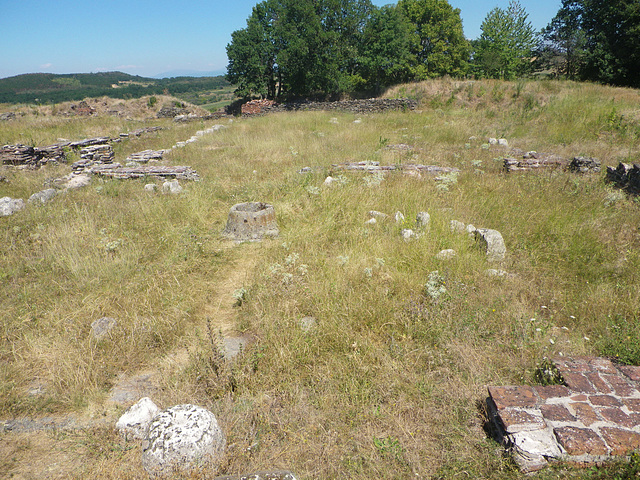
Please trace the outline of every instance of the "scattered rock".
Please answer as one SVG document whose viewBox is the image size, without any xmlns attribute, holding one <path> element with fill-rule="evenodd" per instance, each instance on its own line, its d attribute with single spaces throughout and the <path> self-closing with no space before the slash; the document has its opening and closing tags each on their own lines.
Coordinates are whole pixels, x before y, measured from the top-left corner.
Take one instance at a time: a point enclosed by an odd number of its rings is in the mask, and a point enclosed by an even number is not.
<svg viewBox="0 0 640 480">
<path fill-rule="evenodd" d="M 508 141 L 506 139 L 502 138 L 500 139 L 498 139 L 497 144 L 501 146 L 508 147 Z"/>
<path fill-rule="evenodd" d="M 568 168 L 569 171 L 577 173 L 599 173 L 601 170 L 601 164 L 599 160 L 595 158 L 576 156 L 569 165 Z"/>
<path fill-rule="evenodd" d="M 116 428 L 123 437 L 127 440 L 143 439 L 146 437 L 149 426 L 154 416 L 161 412 L 158 406 L 148 397 L 143 397 L 136 403 L 129 408 L 119 419 L 116 424 Z"/>
<path fill-rule="evenodd" d="M 477 242 L 485 249 L 488 261 L 495 262 L 503 261 L 506 256 L 506 247 L 502 235 L 497 230 L 487 229 L 476 229 L 474 233 Z"/>
<path fill-rule="evenodd" d="M 387 220 L 390 216 L 386 214 L 385 213 L 373 210 L 367 213 L 368 217 L 371 219 L 373 219 L 381 221 Z"/>
<path fill-rule="evenodd" d="M 247 203 L 237 204 L 232 207 L 229 214 L 227 223 L 222 235 L 228 238 L 238 241 L 248 241 L 259 240 L 265 237 L 277 237 L 280 233 L 277 225 L 274 206 L 260 202 L 249 202 Z"/>
<path fill-rule="evenodd" d="M 105 338 L 109 333 L 117 324 L 117 320 L 111 317 L 102 317 L 92 322 L 91 327 L 91 331 L 92 335 L 95 340 L 99 341 Z"/>
<path fill-rule="evenodd" d="M 452 232 L 457 233 L 464 233 L 466 228 L 466 225 L 462 222 L 455 220 L 451 220 L 450 224 L 450 228 Z"/>
<path fill-rule="evenodd" d="M 456 251 L 452 249 L 444 249 L 446 250 L 441 250 L 436 256 L 437 259 L 442 260 L 448 260 L 453 259 L 456 255 Z"/>
<path fill-rule="evenodd" d="M 297 172 L 300 174 L 304 174 L 313 173 L 313 172 L 312 168 L 308 167 L 304 167 Z"/>
<path fill-rule="evenodd" d="M 467 225 L 465 229 L 469 236 L 474 237 L 475 237 L 476 228 L 474 225 L 470 224 L 468 225 Z"/>
<path fill-rule="evenodd" d="M 613 183 L 617 187 L 622 189 L 631 194 L 637 195 L 640 194 L 640 164 L 631 164 L 619 163 L 618 168 L 608 167 L 606 176 L 607 180 Z"/>
<path fill-rule="evenodd" d="M 317 326 L 317 321 L 315 317 L 309 316 L 304 316 L 300 321 L 300 327 L 303 331 L 307 333 L 316 328 Z"/>
<path fill-rule="evenodd" d="M 91 178 L 87 175 L 82 174 L 80 175 L 73 175 L 69 178 L 67 182 L 62 185 L 63 189 L 76 189 L 85 187 L 91 184 Z"/>
<path fill-rule="evenodd" d="M 429 228 L 430 224 L 430 217 L 429 213 L 425 212 L 418 212 L 417 216 L 416 217 L 416 228 L 418 229 L 425 230 Z"/>
<path fill-rule="evenodd" d="M 397 223 L 401 223 L 405 221 L 405 217 L 403 213 L 399 211 L 397 211 L 394 216 L 395 222 Z"/>
<path fill-rule="evenodd" d="M 149 475 L 169 478 L 178 472 L 187 474 L 195 468 L 210 467 L 216 467 L 221 461 L 224 453 L 225 439 L 214 414 L 203 408 L 189 404 L 172 407 L 157 414 L 150 423 L 147 438 L 147 444 L 143 451 L 142 458 L 142 465 Z"/>
<path fill-rule="evenodd" d="M 53 188 L 49 188 L 33 194 L 29 197 L 28 202 L 31 203 L 42 204 L 46 203 L 54 198 L 57 194 L 57 190 Z"/>
<path fill-rule="evenodd" d="M 9 216 L 25 208 L 25 202 L 21 199 L 14 199 L 10 197 L 4 197 L 0 199 L 0 216 Z"/>
<path fill-rule="evenodd" d="M 403 229 L 401 233 L 404 240 L 407 241 L 417 238 L 416 233 L 411 229 Z"/>
<path fill-rule="evenodd" d="M 324 180 L 323 184 L 326 186 L 331 186 L 334 182 L 335 184 L 335 180 L 333 177 L 329 176 Z"/>
<path fill-rule="evenodd" d="M 16 118 L 16 114 L 13 112 L 8 112 L 0 114 L 0 121 L 7 121 L 12 120 Z"/>
<path fill-rule="evenodd" d="M 512 278 L 516 276 L 515 274 L 507 273 L 509 272 L 503 270 L 497 269 L 487 269 L 485 272 L 487 276 L 494 277 L 503 277 Z"/>
<path fill-rule="evenodd" d="M 152 183 L 148 184 L 147 183 L 144 187 L 144 190 L 148 192 L 156 192 L 158 187 L 157 186 L 156 184 Z"/>
<path fill-rule="evenodd" d="M 162 188 L 162 192 L 166 194 L 178 194 L 182 192 L 183 191 L 183 187 L 179 184 L 178 180 L 170 180 L 172 181 L 167 181 L 163 183 Z"/>
<path fill-rule="evenodd" d="M 286 471 L 272 470 L 268 471 L 237 475 L 227 475 L 215 477 L 213 480 L 297 480 L 297 478 L 292 472 Z"/>
<path fill-rule="evenodd" d="M 378 224 L 376 218 L 371 218 L 365 222 L 365 224 L 372 225 Z"/>
</svg>

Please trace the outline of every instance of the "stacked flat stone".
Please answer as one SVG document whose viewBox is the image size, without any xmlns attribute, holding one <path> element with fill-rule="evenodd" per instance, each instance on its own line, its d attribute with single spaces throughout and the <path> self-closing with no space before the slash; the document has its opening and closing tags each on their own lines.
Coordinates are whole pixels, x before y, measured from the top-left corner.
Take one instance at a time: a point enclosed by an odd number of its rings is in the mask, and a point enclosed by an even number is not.
<svg viewBox="0 0 640 480">
<path fill-rule="evenodd" d="M 555 358 L 554 363 L 565 385 L 489 387 L 488 407 L 493 421 L 505 445 L 513 451 L 516 460 L 524 471 L 535 471 L 545 466 L 548 460 L 559 459 L 585 464 L 592 464 L 603 461 L 613 456 L 625 455 L 628 451 L 640 449 L 640 367 L 616 365 L 607 359 L 594 357 Z"/>
</svg>

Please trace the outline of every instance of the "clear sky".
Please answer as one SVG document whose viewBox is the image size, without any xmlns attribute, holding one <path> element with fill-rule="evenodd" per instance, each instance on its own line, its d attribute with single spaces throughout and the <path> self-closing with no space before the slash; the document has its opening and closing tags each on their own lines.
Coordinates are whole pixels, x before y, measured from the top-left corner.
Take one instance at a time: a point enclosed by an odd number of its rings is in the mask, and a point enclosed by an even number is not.
<svg viewBox="0 0 640 480">
<path fill-rule="evenodd" d="M 0 17 L 2 24 L 0 35 L 0 78 L 26 73 L 44 72 L 57 73 L 83 73 L 120 70 L 134 75 L 153 76 L 167 72 L 188 70 L 224 73 L 227 63 L 225 48 L 231 38 L 231 31 L 246 27 L 246 20 L 257 0 L 102 0 L 0 0 Z M 509 0 L 448 0 L 452 6 L 460 9 L 466 38 L 473 39 L 480 35 L 480 25 L 488 12 L 495 7 L 507 8 Z M 540 29 L 547 25 L 560 8 L 561 0 L 520 0 L 534 28 Z M 396 2 L 372 0 L 378 6 Z"/>
</svg>

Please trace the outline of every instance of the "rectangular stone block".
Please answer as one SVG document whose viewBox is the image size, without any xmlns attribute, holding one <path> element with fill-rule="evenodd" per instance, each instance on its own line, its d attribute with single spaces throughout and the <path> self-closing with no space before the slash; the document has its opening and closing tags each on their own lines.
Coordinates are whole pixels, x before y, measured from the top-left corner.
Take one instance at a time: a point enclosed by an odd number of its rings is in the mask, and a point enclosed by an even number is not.
<svg viewBox="0 0 640 480">
<path fill-rule="evenodd" d="M 564 379 L 567 386 L 572 390 L 576 392 L 585 393 L 597 393 L 597 391 L 585 375 L 580 373 L 568 373 L 563 374 Z"/>
<path fill-rule="evenodd" d="M 635 412 L 640 412 L 640 399 L 635 398 L 629 399 L 630 398 L 626 398 L 622 400 L 624 404 L 630 411 Z"/>
<path fill-rule="evenodd" d="M 590 373 L 586 373 L 585 376 L 591 383 L 595 387 L 598 392 L 605 394 L 613 392 L 612 388 L 605 382 L 597 372 L 592 372 Z"/>
<path fill-rule="evenodd" d="M 640 382 L 640 366 L 618 366 L 619 370 L 632 381 Z"/>
<path fill-rule="evenodd" d="M 605 358 L 600 357 L 591 358 L 588 362 L 591 366 L 594 371 L 609 374 L 616 374 L 617 372 L 614 364 L 609 360 Z"/>
<path fill-rule="evenodd" d="M 588 397 L 592 405 L 596 406 L 619 407 L 623 405 L 621 401 L 614 397 L 610 395 L 592 395 Z"/>
<path fill-rule="evenodd" d="M 499 411 L 500 410 L 510 407 L 534 407 L 538 402 L 538 398 L 533 388 L 529 386 L 516 386 L 496 387 L 490 386 L 488 390 L 490 396 Z"/>
<path fill-rule="evenodd" d="M 600 415 L 607 421 L 615 424 L 622 427 L 632 428 L 638 425 L 637 418 L 632 417 L 623 412 L 620 408 L 600 408 L 599 411 Z"/>
<path fill-rule="evenodd" d="M 551 421 L 562 422 L 569 422 L 577 420 L 566 407 L 562 405 L 558 404 L 544 404 L 540 408 L 541 413 L 544 419 Z"/>
<path fill-rule="evenodd" d="M 601 420 L 598 416 L 595 411 L 589 404 L 585 403 L 575 402 L 577 403 L 570 403 L 569 406 L 575 413 L 576 418 L 586 426 L 589 426 L 594 423 Z"/>
<path fill-rule="evenodd" d="M 575 358 L 557 359 L 552 360 L 560 372 L 563 376 L 567 373 L 584 373 L 592 371 L 592 368 L 589 364 L 586 359 L 588 357 L 573 357 Z"/>
<path fill-rule="evenodd" d="M 562 385 L 550 385 L 546 386 L 535 386 L 534 388 L 535 390 L 543 401 L 553 398 L 559 398 L 566 397 L 570 395 L 570 391 L 566 386 Z"/>
<path fill-rule="evenodd" d="M 603 375 L 604 379 L 610 384 L 616 394 L 622 396 L 638 396 L 639 393 L 632 384 L 629 383 L 626 378 L 621 375 Z"/>
<path fill-rule="evenodd" d="M 507 408 L 498 411 L 498 416 L 504 428 L 507 433 L 516 433 L 526 431 L 538 430 L 546 427 L 546 424 L 540 414 L 530 413 L 518 408 Z"/>
<path fill-rule="evenodd" d="M 607 446 L 604 442 L 593 430 L 568 426 L 554 429 L 554 433 L 559 443 L 568 455 L 573 455 L 577 456 L 586 454 L 593 455 L 605 455 L 609 452 Z"/>
<path fill-rule="evenodd" d="M 631 451 L 640 449 L 640 434 L 629 430 L 607 427 L 603 427 L 601 430 L 601 434 L 608 445 L 611 449 L 611 455 L 625 455 Z"/>
</svg>

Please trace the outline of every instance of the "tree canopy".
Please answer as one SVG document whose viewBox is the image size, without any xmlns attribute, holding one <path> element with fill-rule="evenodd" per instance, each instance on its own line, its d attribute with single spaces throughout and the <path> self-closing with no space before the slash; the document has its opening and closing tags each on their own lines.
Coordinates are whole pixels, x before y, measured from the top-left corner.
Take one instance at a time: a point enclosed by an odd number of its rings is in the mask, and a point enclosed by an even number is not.
<svg viewBox="0 0 640 480">
<path fill-rule="evenodd" d="M 537 34 L 528 19 L 528 14 L 518 1 L 511 0 L 507 9 L 495 8 L 486 16 L 481 26 L 481 35 L 476 44 L 474 59 L 480 75 L 495 78 L 511 79 L 527 73 L 531 68 L 532 53 L 537 43 Z"/>
</svg>

